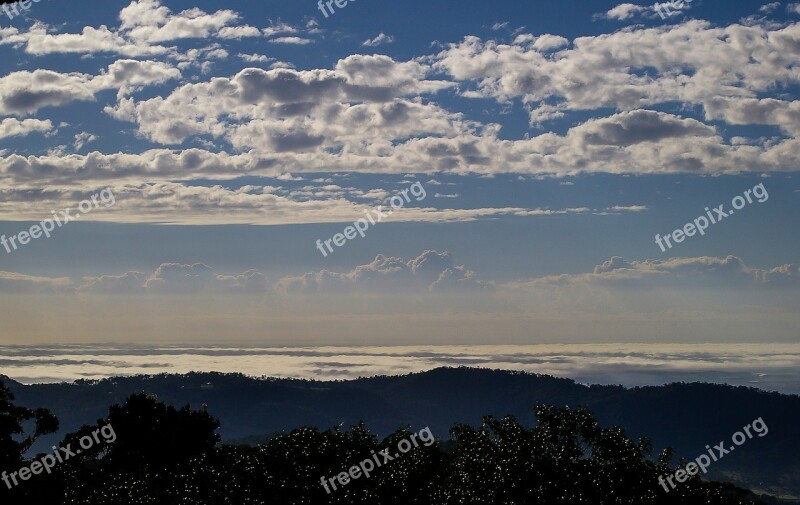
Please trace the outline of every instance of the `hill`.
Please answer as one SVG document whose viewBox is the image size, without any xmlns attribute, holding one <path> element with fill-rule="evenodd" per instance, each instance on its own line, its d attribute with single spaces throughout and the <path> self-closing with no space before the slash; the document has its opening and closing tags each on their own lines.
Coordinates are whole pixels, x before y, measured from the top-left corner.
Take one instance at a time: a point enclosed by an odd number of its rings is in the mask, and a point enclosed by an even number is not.
<svg viewBox="0 0 800 505">
<path fill-rule="evenodd" d="M 362 378 L 348 381 L 321 381 L 266 378 L 257 379 L 235 374 L 201 373 L 124 377 L 64 384 L 24 385 L 7 380 L 20 405 L 49 407 L 61 421 L 61 433 L 39 441 L 38 449 L 44 450 L 64 433 L 103 416 L 109 404 L 123 402 L 129 394 L 144 392 L 155 394 L 160 401 L 179 406 L 188 404 L 196 408 L 205 403 L 222 424 L 221 432 L 224 442 L 263 440 L 270 434 L 306 425 L 325 427 L 354 424 L 362 420 L 376 433 L 383 436 L 406 424 L 415 430 L 428 426 L 436 435 L 447 439 L 447 430 L 453 423 L 479 424 L 482 416 L 488 413 L 498 418 L 511 413 L 528 427 L 536 423 L 532 408 L 535 403 L 569 406 L 587 405 L 604 425 L 621 425 L 632 438 L 648 435 L 656 451 L 671 445 L 679 456 L 691 461 L 722 441 L 729 446 L 732 435 L 759 417 L 769 428 L 767 436 L 752 438 L 709 468 L 709 477 L 775 496 L 800 497 L 800 457 L 794 449 L 800 446 L 800 434 L 795 426 L 800 410 L 800 396 L 766 392 L 752 388 L 700 383 L 633 388 L 576 384 L 573 380 L 519 372 L 464 368 L 444 368 L 403 376 Z"/>
</svg>

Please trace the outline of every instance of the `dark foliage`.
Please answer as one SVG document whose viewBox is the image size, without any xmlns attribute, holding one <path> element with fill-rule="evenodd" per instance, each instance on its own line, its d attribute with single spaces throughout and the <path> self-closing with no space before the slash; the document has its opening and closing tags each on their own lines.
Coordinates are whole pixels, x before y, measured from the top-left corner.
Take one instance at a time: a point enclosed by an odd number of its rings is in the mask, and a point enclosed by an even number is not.
<svg viewBox="0 0 800 505">
<path fill-rule="evenodd" d="M 79 439 L 108 424 L 113 426 L 116 438 L 112 443 L 99 443 L 56 466 L 51 474 L 36 475 L 13 490 L 0 489 L 0 504 L 130 505 L 137 504 L 168 505 L 351 504 L 376 505 L 655 504 L 758 504 L 749 493 L 729 485 L 693 478 L 668 494 L 659 486 L 658 476 L 673 473 L 668 450 L 653 460 L 647 439 L 631 440 L 620 427 L 603 428 L 587 408 L 573 409 L 539 405 L 535 408 L 536 426 L 527 428 L 511 416 L 500 419 L 486 417 L 478 428 L 458 424 L 450 430 L 451 441 L 421 444 L 377 468 L 369 478 L 362 477 L 327 494 L 320 479 L 337 476 L 384 449 L 397 454 L 398 443 L 411 437 L 409 428 L 397 430 L 381 441 L 359 422 L 345 431 L 339 427 L 323 431 L 308 426 L 278 435 L 256 447 L 219 444 L 219 422 L 206 412 L 169 406 L 141 393 L 109 408 L 108 417 L 67 436 L 62 443 L 77 447 Z M 0 405 L 3 470 L 16 471 L 23 463 L 19 452 L 32 442 L 30 437 L 17 441 L 23 421 L 36 419 L 34 436 L 53 427 L 53 417 L 44 411 L 31 411 L 13 406 L 9 392 L 0 387 Z"/>
</svg>

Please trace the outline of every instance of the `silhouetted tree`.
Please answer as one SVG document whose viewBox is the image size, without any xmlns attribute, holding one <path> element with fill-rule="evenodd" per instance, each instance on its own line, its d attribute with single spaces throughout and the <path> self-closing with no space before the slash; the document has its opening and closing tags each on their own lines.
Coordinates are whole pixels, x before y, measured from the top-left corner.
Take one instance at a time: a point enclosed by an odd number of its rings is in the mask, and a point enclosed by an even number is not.
<svg viewBox="0 0 800 505">
<path fill-rule="evenodd" d="M 6 479 L 10 482 L 0 481 L 0 503 L 36 503 L 37 499 L 45 497 L 42 488 L 35 486 L 28 486 L 28 481 L 23 481 L 16 475 L 17 483 L 16 487 L 8 474 L 19 471 L 26 463 L 24 456 L 38 438 L 44 435 L 56 432 L 59 426 L 58 420 L 49 410 L 41 408 L 32 409 L 15 405 L 13 395 L 6 385 L 0 380 L 0 472 L 6 472 Z M 25 437 L 26 428 L 33 431 Z"/>
<path fill-rule="evenodd" d="M 111 443 L 97 442 L 56 467 L 51 475 L 41 475 L 23 484 L 24 491 L 2 504 L 95 505 L 273 505 L 556 505 L 563 504 L 740 505 L 758 503 L 747 492 L 726 484 L 702 481 L 697 475 L 666 494 L 657 478 L 675 473 L 669 448 L 653 460 L 648 439 L 631 440 L 620 427 L 602 427 L 587 408 L 575 409 L 538 405 L 533 409 L 538 423 L 529 429 L 510 416 L 499 420 L 486 416 L 478 428 L 458 424 L 451 429 L 451 441 L 409 444 L 405 453 L 399 453 L 399 442 L 412 440 L 410 428 L 399 429 L 381 441 L 360 422 L 346 430 L 338 427 L 323 431 L 309 426 L 275 435 L 268 442 L 254 447 L 221 445 L 217 431 L 220 423 L 206 412 L 168 406 L 145 394 L 130 396 L 123 404 L 110 407 L 108 417 L 66 436 L 62 444 L 78 448 L 81 437 L 89 436 L 101 426 L 110 423 L 117 438 Z M 4 460 L 23 465 L 22 451 L 39 435 L 53 429 L 53 417 L 13 406 L 9 391 L 0 389 L 0 419 L 3 423 Z M 381 460 L 369 478 L 362 476 L 327 492 L 322 482 L 376 457 Z M 38 420 L 33 436 L 16 441 L 24 422 Z M 390 461 L 376 455 L 387 451 Z"/>
</svg>

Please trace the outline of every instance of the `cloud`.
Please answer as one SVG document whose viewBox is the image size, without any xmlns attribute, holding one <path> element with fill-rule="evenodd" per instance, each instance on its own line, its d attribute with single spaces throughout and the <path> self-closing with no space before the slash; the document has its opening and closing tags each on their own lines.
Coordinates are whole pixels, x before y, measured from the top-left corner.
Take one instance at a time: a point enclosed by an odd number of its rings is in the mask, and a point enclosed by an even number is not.
<svg viewBox="0 0 800 505">
<path fill-rule="evenodd" d="M 789 85 L 796 80 L 792 70 L 799 57 L 795 45 L 800 25 L 795 23 L 779 28 L 733 25 L 717 28 L 706 21 L 689 20 L 680 24 L 647 28 L 639 26 L 609 34 L 574 39 L 572 47 L 549 56 L 530 46 L 531 37 L 518 37 L 517 43 L 509 45 L 470 36 L 439 53 L 435 58 L 435 67 L 446 72 L 456 80 L 476 83 L 478 96 L 491 97 L 504 102 L 518 97 L 529 105 L 533 118 L 540 106 L 560 104 L 560 110 L 595 110 L 608 107 L 623 111 L 644 108 L 649 105 L 674 102 L 705 107 L 715 97 L 749 98 L 777 87 Z"/>
<path fill-rule="evenodd" d="M 190 265 L 175 263 L 163 263 L 150 275 L 138 272 L 128 272 L 120 276 L 108 275 L 96 277 L 85 277 L 80 285 L 75 289 L 79 292 L 90 293 L 122 294 L 147 293 L 190 294 L 219 292 L 236 293 L 265 293 L 267 289 L 267 276 L 253 269 L 234 276 L 216 274 L 210 267 L 199 263 Z"/>
<path fill-rule="evenodd" d="M 0 44 L 11 44 L 24 47 L 27 54 L 40 55 L 59 53 L 114 53 L 131 57 L 163 55 L 178 57 L 177 49 L 159 44 L 190 39 L 237 39 L 262 36 L 262 31 L 253 26 L 237 24 L 241 16 L 231 10 L 219 10 L 210 14 L 196 7 L 174 13 L 159 0 L 134 0 L 120 11 L 119 17 L 120 23 L 118 29 L 110 29 L 104 25 L 96 28 L 87 26 L 79 33 L 50 33 L 53 29 L 44 23 L 36 22 L 27 31 L 11 28 L 0 31 Z M 263 34 L 270 34 L 269 29 L 265 29 Z"/>
<path fill-rule="evenodd" d="M 624 147 L 645 142 L 659 142 L 665 139 L 679 137 L 703 136 L 708 137 L 712 136 L 716 133 L 713 128 L 693 119 L 682 119 L 665 113 L 646 110 L 636 110 L 616 114 L 608 118 L 594 119 L 588 121 L 584 124 L 570 130 L 570 135 L 580 137 L 580 142 L 585 145 L 604 145 Z"/>
<path fill-rule="evenodd" d="M 595 285 L 616 288 L 635 288 L 706 289 L 735 288 L 744 289 L 783 288 L 800 289 L 800 265 L 786 264 L 768 270 L 748 267 L 740 258 L 730 255 L 724 258 L 713 257 L 674 258 L 667 260 L 628 261 L 619 256 L 615 256 L 595 267 L 592 273 L 566 274 L 543 277 L 527 281 L 510 283 L 504 286 L 516 289 L 521 288 L 537 288 L 549 286 L 568 286 Z"/>
<path fill-rule="evenodd" d="M 337 186 L 304 188 L 278 192 L 274 187 L 253 185 L 232 189 L 217 185 L 211 186 L 184 184 L 173 182 L 116 184 L 99 183 L 93 187 L 85 183 L 76 187 L 61 187 L 19 186 L 0 190 L 0 212 L 9 220 L 36 221 L 49 214 L 50 209 L 75 207 L 76 203 L 107 187 L 112 189 L 117 201 L 115 205 L 87 215 L 85 219 L 93 221 L 126 223 L 195 224 L 248 224 L 261 225 L 319 223 L 352 223 L 374 208 L 363 203 L 365 197 L 379 197 L 382 193 L 375 191 L 364 193 L 352 188 L 346 192 Z M 465 222 L 502 216 L 541 216 L 585 212 L 581 209 L 477 208 L 467 209 L 440 209 L 429 207 L 407 207 L 393 212 L 386 220 L 393 222 Z M 94 168 L 114 171 L 117 178 L 122 177 L 127 168 L 112 161 L 105 162 L 92 153 L 84 156 L 76 155 L 71 157 L 88 159 Z M 216 169 L 213 157 L 206 160 L 197 157 L 185 159 L 174 167 L 178 172 L 192 166 L 199 170 L 191 175 L 196 177 L 208 162 L 208 168 Z M 153 160 L 164 169 L 171 162 L 167 159 L 158 156 Z M 35 167 L 31 173 L 32 177 L 47 172 L 46 167 Z"/>
<path fill-rule="evenodd" d="M 0 114 L 22 114 L 34 112 L 45 106 L 61 106 L 76 100 L 92 101 L 96 90 L 91 81 L 91 76 L 77 73 L 65 74 L 47 70 L 39 69 L 32 72 L 28 71 L 17 71 L 0 78 Z"/>
<path fill-rule="evenodd" d="M 21 120 L 14 118 L 4 118 L 0 123 L 0 139 L 17 136 L 26 136 L 34 132 L 47 133 L 53 129 L 52 122 L 48 120 L 29 119 Z"/>
<path fill-rule="evenodd" d="M 455 264 L 450 253 L 427 250 L 411 260 L 405 261 L 400 258 L 379 255 L 369 264 L 357 266 L 354 270 L 340 274 L 324 270 L 295 277 L 284 277 L 275 284 L 275 289 L 282 293 L 324 293 L 345 290 L 349 292 L 382 290 L 413 291 L 485 291 L 493 289 L 493 284 L 478 279 L 477 275 L 462 265 Z M 272 288 L 268 283 L 266 275 L 252 269 L 236 275 L 221 275 L 205 264 L 162 263 L 152 274 L 131 271 L 121 275 L 106 275 L 85 277 L 78 281 L 61 278 L 33 277 L 16 273 L 0 272 L 0 292 L 62 291 L 67 292 L 113 294 L 126 294 L 163 293 L 175 295 L 221 292 L 263 294 Z"/>
<path fill-rule="evenodd" d="M 271 377 L 305 378 L 328 380 L 333 367 L 337 380 L 380 375 L 402 375 L 447 366 L 465 365 L 494 369 L 517 370 L 570 378 L 581 384 L 620 384 L 626 387 L 697 381 L 718 382 L 797 394 L 798 388 L 793 373 L 800 364 L 800 346 L 793 343 L 771 344 L 688 344 L 684 343 L 488 345 L 463 346 L 424 344 L 411 348 L 404 346 L 377 346 L 297 347 L 297 343 L 281 348 L 224 347 L 216 348 L 183 345 L 178 349 L 157 345 L 139 348 L 128 345 L 74 345 L 0 346 L 5 374 L 25 383 L 70 382 L 79 379 L 100 379 L 122 375 L 152 374 L 155 367 L 167 373 L 183 374 L 200 369 L 258 377 L 268 370 Z M 79 360 L 73 359 L 77 353 L 84 357 Z"/>
<path fill-rule="evenodd" d="M 242 26 L 230 27 L 224 27 L 220 29 L 217 35 L 223 39 L 239 39 L 247 37 L 256 37 L 261 36 L 261 32 L 258 28 L 247 25 Z"/>
<path fill-rule="evenodd" d="M 154 61 L 142 61 L 123 59 L 109 65 L 107 70 L 92 80 L 92 84 L 99 89 L 137 87 L 160 84 L 173 79 L 181 78 L 181 71 L 166 63 Z"/>
<path fill-rule="evenodd" d="M 279 34 L 296 33 L 300 32 L 300 29 L 292 26 L 287 23 L 281 22 L 280 21 L 276 23 L 272 23 L 269 27 L 264 28 L 262 31 L 263 35 L 267 37 L 271 37 Z"/>
<path fill-rule="evenodd" d="M 76 151 L 79 151 L 85 145 L 89 143 L 94 142 L 98 138 L 96 135 L 86 132 L 82 132 L 75 135 L 73 144 Z"/>
<path fill-rule="evenodd" d="M 302 151 L 348 141 L 361 144 L 385 136 L 407 137 L 416 132 L 454 132 L 447 113 L 435 105 L 427 105 L 402 99 L 403 95 L 436 90 L 447 85 L 434 81 L 423 81 L 424 67 L 415 62 L 398 63 L 385 56 L 367 56 L 357 55 L 339 61 L 335 70 L 298 71 L 290 69 L 245 69 L 231 78 L 215 78 L 210 82 L 184 85 L 165 97 L 156 97 L 137 103 L 120 101 L 115 110 L 125 110 L 139 122 L 140 132 L 154 141 L 169 144 L 181 143 L 189 136 L 208 134 L 218 137 L 226 137 L 235 147 L 245 150 L 268 142 L 273 152 Z"/>
<path fill-rule="evenodd" d="M 616 6 L 605 13 L 605 17 L 608 19 L 621 20 L 626 20 L 631 18 L 635 15 L 646 10 L 648 7 L 629 3 L 624 3 Z"/>
<path fill-rule="evenodd" d="M 265 55 L 259 54 L 251 54 L 239 53 L 238 56 L 243 60 L 250 63 L 256 63 L 254 62 L 262 63 L 266 63 L 275 59 Z"/>
<path fill-rule="evenodd" d="M 207 38 L 213 34 L 218 35 L 220 31 L 228 25 L 238 20 L 239 16 L 231 10 L 220 10 L 210 15 L 198 8 L 193 8 L 174 14 L 158 0 L 139 0 L 122 9 L 120 13 L 121 31 L 134 40 L 156 43 L 189 38 Z"/>
<path fill-rule="evenodd" d="M 103 53 L 114 53 L 131 57 L 162 55 L 170 52 L 169 48 L 159 45 L 151 45 L 146 41 L 132 41 L 102 25 L 100 28 L 84 27 L 81 33 L 73 33 L 57 34 L 49 33 L 49 26 L 36 21 L 27 31 L 19 31 L 16 27 L 0 31 L 0 44 L 6 45 L 23 46 L 26 53 L 39 56 L 51 54 L 68 53 L 86 54 Z"/>
<path fill-rule="evenodd" d="M 73 291 L 71 279 L 66 278 L 56 278 L 50 277 L 32 276 L 19 273 L 0 271 L 0 292 L 17 294 L 28 293 L 45 293 L 68 292 Z M 4 254 L 4 249 L 0 249 L 0 254 Z"/>
<path fill-rule="evenodd" d="M 369 291 L 405 291 L 409 290 L 422 291 L 481 291 L 493 289 L 493 284 L 479 280 L 474 272 L 467 269 L 462 265 L 455 265 L 449 252 L 439 253 L 428 249 L 414 259 L 406 261 L 398 257 L 388 257 L 379 254 L 371 263 L 359 266 L 347 273 L 337 273 L 324 270 L 299 276 L 290 276 L 280 279 L 276 285 L 278 291 L 286 293 L 323 293 Z"/>
<path fill-rule="evenodd" d="M 217 292 L 264 293 L 273 289 L 283 294 L 314 293 L 396 292 L 479 291 L 492 292 L 496 283 L 480 279 L 477 274 L 464 266 L 456 264 L 451 253 L 427 250 L 410 260 L 378 254 L 371 263 L 356 266 L 353 270 L 341 273 L 325 270 L 280 278 L 272 287 L 267 281 L 267 276 L 256 270 L 248 270 L 240 274 L 230 275 L 219 274 L 205 264 L 162 263 L 152 274 L 131 271 L 118 275 L 87 276 L 79 280 L 64 278 L 33 276 L 11 272 L 0 272 L 0 291 L 5 292 L 165 293 L 182 294 Z M 768 269 L 748 267 L 739 257 L 730 255 L 725 257 L 692 257 L 661 260 L 627 260 L 616 255 L 593 268 L 592 272 L 552 275 L 501 284 L 500 288 L 513 291 L 563 287 L 580 289 L 593 286 L 623 291 L 659 290 L 664 289 L 692 292 L 699 290 L 800 290 L 800 264 L 784 264 Z"/>
<path fill-rule="evenodd" d="M 47 106 L 62 106 L 75 101 L 93 101 L 97 92 L 106 89 L 118 88 L 125 91 L 129 88 L 161 83 L 180 76 L 180 72 L 169 65 L 160 62 L 127 60 L 118 60 L 108 66 L 106 71 L 97 76 L 79 73 L 61 73 L 49 70 L 39 69 L 32 71 L 17 71 L 0 78 L 0 114 L 20 114 L 31 113 Z"/>
<path fill-rule="evenodd" d="M 293 36 L 286 36 L 284 37 L 279 37 L 269 40 L 268 42 L 276 44 L 302 45 L 307 45 L 315 42 L 311 39 Z"/>
<path fill-rule="evenodd" d="M 759 8 L 759 12 L 766 13 L 770 13 L 774 11 L 781 6 L 781 2 L 774 2 L 766 4 L 765 4 L 760 7 Z"/>
<path fill-rule="evenodd" d="M 368 39 L 363 42 L 361 46 L 374 47 L 383 44 L 390 44 L 394 42 L 394 38 L 392 36 L 388 36 L 382 32 L 372 39 Z"/>
</svg>

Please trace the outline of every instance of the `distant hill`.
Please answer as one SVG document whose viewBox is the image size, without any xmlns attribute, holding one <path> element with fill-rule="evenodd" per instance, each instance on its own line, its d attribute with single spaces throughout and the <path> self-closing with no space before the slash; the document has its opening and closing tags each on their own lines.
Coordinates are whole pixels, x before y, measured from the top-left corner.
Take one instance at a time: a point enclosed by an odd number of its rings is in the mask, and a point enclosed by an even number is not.
<svg viewBox="0 0 800 505">
<path fill-rule="evenodd" d="M 381 436 L 405 424 L 417 429 L 429 426 L 435 435 L 445 439 L 452 423 L 478 424 L 484 414 L 500 417 L 511 413 L 527 426 L 536 423 L 531 409 L 535 403 L 590 407 L 603 425 L 620 425 L 632 437 L 648 436 L 653 442 L 655 453 L 669 445 L 675 449 L 677 456 L 692 460 L 723 440 L 728 447 L 733 434 L 758 417 L 763 418 L 770 431 L 764 438 L 754 437 L 710 467 L 708 476 L 773 496 L 800 497 L 800 431 L 796 428 L 800 412 L 800 397 L 743 387 L 698 383 L 626 389 L 620 386 L 583 386 L 571 380 L 527 373 L 468 368 L 443 368 L 404 376 L 366 378 L 344 381 L 319 381 L 265 378 L 257 379 L 234 374 L 204 373 L 126 377 L 66 384 L 47 384 L 26 386 L 4 378 L 20 405 L 49 408 L 61 419 L 61 433 L 40 441 L 37 448 L 44 451 L 64 434 L 105 415 L 109 405 L 123 402 L 129 394 L 142 392 L 155 393 L 159 400 L 179 406 L 189 404 L 195 408 L 206 402 L 209 412 L 222 421 L 221 433 L 225 442 L 255 442 L 275 433 L 305 425 L 323 428 L 362 421 Z"/>
</svg>

